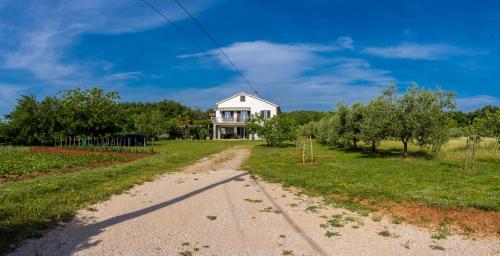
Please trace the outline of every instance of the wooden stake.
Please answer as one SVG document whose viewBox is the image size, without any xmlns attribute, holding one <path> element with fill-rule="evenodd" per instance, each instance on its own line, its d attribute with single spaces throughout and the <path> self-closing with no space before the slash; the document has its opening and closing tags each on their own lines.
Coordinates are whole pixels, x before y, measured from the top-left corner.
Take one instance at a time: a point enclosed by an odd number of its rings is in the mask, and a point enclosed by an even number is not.
<svg viewBox="0 0 500 256">
<path fill-rule="evenodd" d="M 303 145 L 302 150 L 302 162 L 305 163 L 305 149 L 306 145 L 305 140 L 301 141 L 303 142 L 302 145 Z"/>
<path fill-rule="evenodd" d="M 468 160 L 469 146 L 469 135 L 467 138 L 466 145 L 465 160 L 465 171 L 467 171 L 468 164 Z"/>
<path fill-rule="evenodd" d="M 314 161 L 313 146 L 312 140 L 312 136 L 311 135 L 309 136 L 310 142 L 311 158 L 311 163 L 315 162 Z"/>
<path fill-rule="evenodd" d="M 472 149 L 472 154 L 471 165 L 471 169 L 474 170 L 475 156 L 475 146 L 477 137 L 475 134 L 473 138 Z"/>
</svg>

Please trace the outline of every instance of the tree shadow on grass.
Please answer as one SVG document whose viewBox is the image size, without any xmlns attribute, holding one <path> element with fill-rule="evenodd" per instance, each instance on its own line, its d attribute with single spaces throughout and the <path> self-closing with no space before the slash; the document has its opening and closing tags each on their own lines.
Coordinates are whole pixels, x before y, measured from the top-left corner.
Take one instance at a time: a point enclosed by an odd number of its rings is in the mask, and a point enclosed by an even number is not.
<svg viewBox="0 0 500 256">
<path fill-rule="evenodd" d="M 292 143 L 282 143 L 275 145 L 271 146 L 264 143 L 262 144 L 255 145 L 258 147 L 273 148 L 273 147 L 278 148 L 282 148 L 295 147 L 296 145 Z"/>
<path fill-rule="evenodd" d="M 382 149 L 378 149 L 374 152 L 368 147 L 355 147 L 357 148 L 352 147 L 332 146 L 329 150 L 336 150 L 341 151 L 347 153 L 354 153 L 358 154 L 357 157 L 362 158 L 403 158 L 403 151 L 399 149 L 395 148 Z M 429 160 L 434 158 L 434 155 L 424 150 L 420 150 L 416 151 L 412 151 L 408 152 L 408 157 L 411 158 L 424 159 Z"/>
</svg>

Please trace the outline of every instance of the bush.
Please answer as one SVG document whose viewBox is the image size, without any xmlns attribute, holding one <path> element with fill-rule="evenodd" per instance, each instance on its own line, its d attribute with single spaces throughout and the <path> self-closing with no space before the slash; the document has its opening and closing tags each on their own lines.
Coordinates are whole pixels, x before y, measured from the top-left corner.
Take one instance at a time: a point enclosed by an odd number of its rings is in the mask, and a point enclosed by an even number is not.
<svg viewBox="0 0 500 256">
<path fill-rule="evenodd" d="M 286 141 L 292 141 L 295 137 L 295 128 L 292 122 L 288 117 L 280 115 L 275 116 L 271 118 L 265 118 L 260 115 L 252 116 L 248 121 L 248 126 L 250 133 L 256 134 L 260 137 L 266 140 L 267 146 L 274 146 L 279 145 Z"/>
<path fill-rule="evenodd" d="M 466 136 L 467 133 L 465 128 L 461 127 L 453 127 L 455 128 L 450 128 L 448 132 L 449 136 L 449 137 L 453 138 L 457 138 Z"/>
</svg>

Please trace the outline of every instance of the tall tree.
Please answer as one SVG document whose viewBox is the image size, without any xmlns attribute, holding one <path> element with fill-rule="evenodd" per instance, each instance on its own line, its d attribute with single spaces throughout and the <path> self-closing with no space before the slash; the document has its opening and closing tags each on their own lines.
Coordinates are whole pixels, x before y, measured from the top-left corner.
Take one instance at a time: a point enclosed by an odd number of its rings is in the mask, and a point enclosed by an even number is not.
<svg viewBox="0 0 500 256">
<path fill-rule="evenodd" d="M 389 134 L 390 118 L 390 102 L 386 101 L 383 96 L 369 102 L 365 109 L 364 113 L 364 117 L 361 126 L 361 137 L 366 143 L 371 144 L 372 152 L 376 152 L 376 145 L 381 141 L 387 138 Z"/>
<path fill-rule="evenodd" d="M 485 111 L 484 117 L 479 117 L 475 119 L 474 125 L 475 129 L 478 133 L 480 135 L 486 137 L 492 137 L 496 138 L 498 143 L 500 143 L 500 109 L 495 109 L 497 110 L 489 111 L 491 110 Z"/>
<path fill-rule="evenodd" d="M 357 146 L 357 142 L 361 140 L 361 128 L 364 117 L 364 113 L 365 109 L 364 105 L 361 103 L 356 103 L 352 105 L 352 106 L 347 117 L 347 132 L 348 136 L 345 137 L 351 141 L 352 141 L 354 148 L 358 147 Z"/>
<path fill-rule="evenodd" d="M 38 102 L 34 95 L 24 95 L 18 100 L 14 109 L 11 113 L 6 116 L 8 123 L 7 132 L 8 136 L 12 139 L 14 143 L 30 145 L 37 143 L 37 139 L 39 132 L 39 115 Z"/>
<path fill-rule="evenodd" d="M 164 118 L 162 113 L 158 110 L 150 110 L 139 114 L 134 117 L 134 122 L 137 132 L 144 135 L 146 139 L 150 140 L 155 137 L 161 134 L 165 131 L 166 127 L 166 122 Z"/>
<path fill-rule="evenodd" d="M 454 94 L 440 91 L 426 90 L 414 85 L 400 98 L 396 100 L 396 90 L 394 85 L 384 92 L 384 97 L 392 101 L 391 114 L 391 126 L 390 128 L 392 136 L 400 140 L 403 144 L 404 157 L 408 157 L 408 144 L 414 142 L 420 146 L 431 146 L 434 152 L 438 152 L 448 139 L 447 128 L 449 115 L 446 113 L 455 108 L 454 101 Z"/>
</svg>

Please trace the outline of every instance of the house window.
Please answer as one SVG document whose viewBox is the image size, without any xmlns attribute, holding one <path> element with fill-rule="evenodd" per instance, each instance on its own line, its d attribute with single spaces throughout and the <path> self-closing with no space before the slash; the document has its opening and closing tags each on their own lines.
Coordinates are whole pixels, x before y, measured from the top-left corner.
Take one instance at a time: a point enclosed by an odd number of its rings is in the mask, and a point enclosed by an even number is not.
<svg viewBox="0 0 500 256">
<path fill-rule="evenodd" d="M 232 119 L 232 112 L 230 111 L 225 111 L 224 114 L 224 118 L 225 120 L 229 120 Z"/>
<path fill-rule="evenodd" d="M 265 118 L 270 118 L 271 112 L 270 110 L 261 110 L 261 116 L 263 116 Z"/>
<path fill-rule="evenodd" d="M 245 102 L 245 97 L 246 96 L 242 95 L 240 97 L 240 102 Z"/>
</svg>

